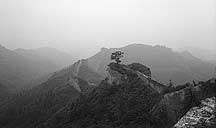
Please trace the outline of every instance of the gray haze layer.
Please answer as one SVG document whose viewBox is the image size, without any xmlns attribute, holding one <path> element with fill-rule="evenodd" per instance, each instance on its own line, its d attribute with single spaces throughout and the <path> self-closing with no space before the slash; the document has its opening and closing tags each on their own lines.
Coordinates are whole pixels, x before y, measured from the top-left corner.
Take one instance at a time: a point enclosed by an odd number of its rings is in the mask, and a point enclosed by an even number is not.
<svg viewBox="0 0 216 128">
<path fill-rule="evenodd" d="M 92 55 L 102 47 L 118 47 L 126 45 L 130 43 L 142 43 L 154 45 L 158 44 L 163 45 L 177 49 L 188 49 L 197 53 L 201 51 L 208 51 L 205 56 L 212 56 L 208 59 L 213 59 L 214 50 L 216 47 L 216 5 L 215 0 L 93 0 L 89 1 L 85 0 L 0 0 L 0 43 L 11 49 L 21 48 L 33 48 L 45 46 L 50 46 L 62 49 L 70 52 L 70 53 L 79 57 L 88 57 Z"/>
</svg>

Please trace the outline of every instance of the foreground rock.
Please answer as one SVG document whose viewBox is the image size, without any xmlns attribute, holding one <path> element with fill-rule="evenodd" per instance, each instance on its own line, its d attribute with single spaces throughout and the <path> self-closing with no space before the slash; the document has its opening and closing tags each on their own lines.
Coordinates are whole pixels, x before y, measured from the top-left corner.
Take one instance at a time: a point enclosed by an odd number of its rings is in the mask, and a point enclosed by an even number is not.
<svg viewBox="0 0 216 128">
<path fill-rule="evenodd" d="M 215 108 L 215 99 L 213 98 L 209 98 L 207 99 L 202 101 L 202 103 L 198 106 L 191 108 L 184 117 L 183 116 L 175 126 L 175 128 L 186 128 L 190 127 L 201 128 L 215 128 L 216 126 Z"/>
</svg>

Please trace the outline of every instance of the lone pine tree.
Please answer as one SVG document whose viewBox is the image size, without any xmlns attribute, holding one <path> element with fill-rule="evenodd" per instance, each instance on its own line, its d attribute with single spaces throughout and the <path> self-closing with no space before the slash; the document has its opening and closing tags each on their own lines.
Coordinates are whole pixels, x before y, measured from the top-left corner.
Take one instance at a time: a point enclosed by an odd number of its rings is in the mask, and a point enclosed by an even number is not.
<svg viewBox="0 0 216 128">
<path fill-rule="evenodd" d="M 124 53 L 125 52 L 119 51 L 117 51 L 111 54 L 111 60 L 115 60 L 117 64 L 121 63 L 121 62 L 120 58 L 122 58 Z"/>
</svg>

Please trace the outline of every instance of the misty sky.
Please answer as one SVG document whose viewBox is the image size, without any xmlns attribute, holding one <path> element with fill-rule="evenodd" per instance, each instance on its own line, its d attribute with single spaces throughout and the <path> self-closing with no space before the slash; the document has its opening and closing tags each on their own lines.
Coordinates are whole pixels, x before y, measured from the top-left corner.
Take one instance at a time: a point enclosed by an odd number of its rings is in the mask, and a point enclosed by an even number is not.
<svg viewBox="0 0 216 128">
<path fill-rule="evenodd" d="M 177 48 L 194 47 L 206 49 L 216 49 L 216 4 L 215 0 L 0 0 L 0 44 L 12 49 L 19 48 L 33 48 L 45 46 L 50 46 L 65 50 L 75 55 L 83 57 L 87 57 L 95 53 L 102 47 L 118 47 L 133 43 L 142 43 L 154 45 L 156 44 L 165 45 L 169 47 Z"/>
</svg>

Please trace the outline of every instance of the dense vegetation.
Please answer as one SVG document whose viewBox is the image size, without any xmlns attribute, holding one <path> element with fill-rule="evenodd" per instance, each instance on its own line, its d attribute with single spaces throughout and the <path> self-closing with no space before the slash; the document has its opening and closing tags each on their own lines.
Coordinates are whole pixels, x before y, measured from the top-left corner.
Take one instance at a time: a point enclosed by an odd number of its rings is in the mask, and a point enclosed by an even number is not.
<svg viewBox="0 0 216 128">
<path fill-rule="evenodd" d="M 10 128 L 14 127 L 19 128 L 34 128 L 39 124 L 49 118 L 63 107 L 68 103 L 68 101 L 72 100 L 80 95 L 80 93 L 75 89 L 67 83 L 68 76 L 66 75 L 59 77 L 55 78 L 55 77 L 40 85 L 29 90 L 21 92 L 18 94 L 9 99 L 0 106 L 0 124 L 6 128 Z"/>
<path fill-rule="evenodd" d="M 98 128 L 118 128 L 145 127 L 149 128 L 153 127 L 157 128 L 163 126 L 166 118 L 166 109 L 162 107 L 161 110 L 160 116 L 154 116 L 149 112 L 153 106 L 159 103 L 163 97 L 164 94 L 176 92 L 185 88 L 192 88 L 191 84 L 185 84 L 181 86 L 173 86 L 164 90 L 162 94 L 155 90 L 152 86 L 158 85 L 162 85 L 155 81 L 150 86 L 139 77 L 137 71 L 144 74 L 143 77 L 147 76 L 149 77 L 160 76 L 159 80 L 166 81 L 168 77 L 167 72 L 174 72 L 174 78 L 185 81 L 194 78 L 191 74 L 194 70 L 196 75 L 207 79 L 210 73 L 211 65 L 208 64 L 188 55 L 177 54 L 169 49 L 159 46 L 152 47 L 132 45 L 132 46 L 123 47 L 126 59 L 123 57 L 123 62 L 129 63 L 132 61 L 141 62 L 127 65 L 112 63 L 109 65 L 110 69 L 116 71 L 121 74 L 124 79 L 120 84 L 110 83 L 105 78 L 105 72 L 110 59 L 106 59 L 114 49 L 105 49 L 96 55 L 88 59 L 84 59 L 77 62 L 72 65 L 52 74 L 54 75 L 44 77 L 46 82 L 27 90 L 22 91 L 18 93 L 9 93 L 12 86 L 5 85 L 0 83 L 0 127 L 7 128 Z M 150 68 L 139 63 L 146 63 L 152 67 L 154 73 L 151 73 Z M 143 57 L 137 57 L 139 51 L 142 53 Z M 150 54 L 144 54 L 150 50 L 151 50 Z M 185 71 L 185 65 L 189 70 Z M 164 55 L 168 58 L 163 58 Z M 8 51 L 9 55 L 12 53 Z M 40 79 L 35 81 L 40 81 Z"/>
<path fill-rule="evenodd" d="M 34 128 L 37 126 L 39 126 L 51 118 L 56 116 L 60 112 L 73 101 L 77 98 L 82 94 L 86 94 L 90 92 L 99 82 L 102 78 L 102 77 L 87 67 L 85 60 L 81 60 L 82 64 L 77 69 L 77 63 L 59 71 L 54 73 L 48 80 L 40 85 L 36 86 L 31 89 L 28 89 L 14 94 L 10 94 L 10 97 L 8 99 L 1 103 L 0 108 L 0 126 L 6 128 L 10 128 L 14 127 L 19 128 Z M 5 87 L 2 84 L 1 88 Z M 79 90 L 75 87 L 78 86 Z M 76 74 L 75 71 L 79 71 Z M 88 85 L 92 83 L 94 85 Z M 64 114 L 64 116 L 66 115 L 68 114 Z"/>
<path fill-rule="evenodd" d="M 126 74 L 130 77 L 120 84 L 109 84 L 106 80 L 102 81 L 100 85 L 87 94 L 81 95 L 77 100 L 66 107 L 52 118 L 38 127 L 39 128 L 103 128 L 140 128 L 138 127 L 147 128 L 166 128 L 166 124 L 163 122 L 169 122 L 167 115 L 169 110 L 164 106 L 167 102 L 163 95 L 159 93 L 144 82 L 138 76 L 134 70 L 131 70 L 131 65 L 126 66 L 113 63 L 109 65 L 110 68 L 119 72 L 119 73 Z M 177 88 L 173 88 L 166 93 L 172 93 L 174 94 L 169 94 L 172 100 L 178 99 L 183 96 L 181 90 L 185 91 L 185 93 L 190 92 L 190 86 L 186 85 Z M 153 106 L 158 106 L 159 112 L 158 109 L 156 114 L 152 114 L 152 110 Z M 190 101 L 192 97 L 190 95 L 186 94 L 186 102 Z M 172 113 L 173 106 L 168 105 L 171 110 Z M 140 68 L 134 67 L 133 69 L 138 69 L 142 71 Z M 187 106 L 191 106 L 192 105 L 191 101 Z M 182 104 L 181 103 L 177 104 L 179 108 Z M 211 84 L 207 80 L 206 85 Z M 175 104 L 174 102 L 178 102 L 180 101 L 171 101 Z M 131 64 L 136 66 L 138 64 Z M 140 67 L 145 67 L 143 66 L 137 66 Z"/>
<path fill-rule="evenodd" d="M 111 85 L 104 81 L 95 89 L 91 93 L 86 95 L 82 95 L 75 103 L 72 103 L 71 107 L 68 113 L 70 113 L 70 118 L 67 119 L 61 122 L 57 122 L 56 118 L 52 120 L 52 124 L 48 124 L 53 128 L 63 127 L 66 128 L 66 126 L 70 127 L 83 128 L 91 128 L 95 127 L 106 128 L 111 128 L 115 127 L 122 128 L 126 128 L 144 126 L 149 127 L 161 120 L 148 114 L 153 105 L 158 102 L 161 98 L 159 94 L 155 91 L 154 91 L 142 84 L 142 79 L 135 79 L 125 82 L 125 84 L 117 85 Z"/>
</svg>

